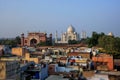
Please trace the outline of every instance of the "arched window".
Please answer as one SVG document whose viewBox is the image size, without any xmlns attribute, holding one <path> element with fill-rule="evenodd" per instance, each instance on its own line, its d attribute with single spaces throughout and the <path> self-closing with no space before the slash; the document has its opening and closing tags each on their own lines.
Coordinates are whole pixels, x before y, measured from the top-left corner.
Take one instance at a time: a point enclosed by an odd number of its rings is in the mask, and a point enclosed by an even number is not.
<svg viewBox="0 0 120 80">
<path fill-rule="evenodd" d="M 33 39 L 30 40 L 30 46 L 34 46 L 37 45 L 37 40 L 33 38 Z"/>
</svg>

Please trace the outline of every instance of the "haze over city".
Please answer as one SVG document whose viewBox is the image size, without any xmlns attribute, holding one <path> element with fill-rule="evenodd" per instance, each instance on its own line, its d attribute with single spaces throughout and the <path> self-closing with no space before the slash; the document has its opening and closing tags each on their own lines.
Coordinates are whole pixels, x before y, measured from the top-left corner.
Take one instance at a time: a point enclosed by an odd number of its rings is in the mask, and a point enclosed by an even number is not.
<svg viewBox="0 0 120 80">
<path fill-rule="evenodd" d="M 76 0 L 0 0 L 0 38 L 10 38 L 18 36 L 22 33 L 26 33 L 32 31 L 32 32 L 36 31 L 51 33 L 54 35 L 56 31 L 57 30 L 60 35 L 62 33 L 60 32 L 65 32 L 68 26 L 71 24 L 75 27 L 77 33 L 78 32 L 79 33 L 84 30 L 85 31 L 87 32 L 87 36 L 91 36 L 92 32 L 94 31 L 99 32 L 103 32 L 107 34 L 112 31 L 115 36 L 120 36 L 120 4 L 120 0 Z"/>
</svg>

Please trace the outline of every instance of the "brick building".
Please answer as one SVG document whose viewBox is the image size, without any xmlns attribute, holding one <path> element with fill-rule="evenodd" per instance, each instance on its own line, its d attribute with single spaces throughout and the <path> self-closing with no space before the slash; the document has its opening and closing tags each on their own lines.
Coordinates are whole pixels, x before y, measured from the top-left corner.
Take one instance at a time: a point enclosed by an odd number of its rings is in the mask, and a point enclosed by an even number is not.
<svg viewBox="0 0 120 80">
<path fill-rule="evenodd" d="M 52 42 L 52 33 L 51 35 L 50 33 L 48 38 L 46 33 L 35 32 L 31 32 L 29 33 L 28 34 L 26 38 L 23 33 L 22 35 L 21 33 L 21 46 L 34 46 L 41 42 L 48 42 L 46 41 Z"/>
<path fill-rule="evenodd" d="M 98 70 L 113 70 L 114 69 L 113 64 L 113 56 L 106 54 L 102 53 L 96 56 L 94 56 L 93 55 L 92 60 L 94 63 L 95 68 Z"/>
</svg>

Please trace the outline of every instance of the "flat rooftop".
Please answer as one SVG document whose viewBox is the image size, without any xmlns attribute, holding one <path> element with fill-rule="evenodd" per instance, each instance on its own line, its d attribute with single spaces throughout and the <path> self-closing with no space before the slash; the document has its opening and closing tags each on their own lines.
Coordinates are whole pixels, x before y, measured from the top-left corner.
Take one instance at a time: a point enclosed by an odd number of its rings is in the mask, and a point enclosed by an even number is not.
<svg viewBox="0 0 120 80">
<path fill-rule="evenodd" d="M 63 78 L 63 76 L 59 75 L 51 75 L 46 79 L 44 80 L 69 80 L 69 78 Z"/>
</svg>

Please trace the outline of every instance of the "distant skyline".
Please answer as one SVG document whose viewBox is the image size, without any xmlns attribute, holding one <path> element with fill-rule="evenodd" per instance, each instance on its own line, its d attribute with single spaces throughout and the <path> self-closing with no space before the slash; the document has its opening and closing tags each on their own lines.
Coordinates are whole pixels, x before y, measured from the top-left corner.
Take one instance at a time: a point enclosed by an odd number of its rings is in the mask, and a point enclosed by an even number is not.
<svg viewBox="0 0 120 80">
<path fill-rule="evenodd" d="M 39 32 L 37 31 L 43 32 L 52 33 L 54 38 L 54 36 L 55 32 L 57 31 L 60 38 L 61 33 L 66 31 L 69 25 L 73 25 L 74 28 L 75 26 L 76 32 L 81 33 L 82 31 L 86 31 L 87 32 L 87 36 L 91 36 L 92 32 L 94 31 L 99 32 L 97 33 L 103 32 L 106 34 L 110 33 L 108 32 L 113 32 L 114 35 L 120 37 L 120 0 L 0 0 L 0 38 L 13 38 L 17 36 L 20 36 L 22 32 L 23 33 L 27 34 L 28 30 L 30 32 Z"/>
</svg>

